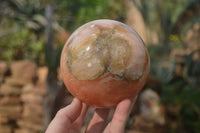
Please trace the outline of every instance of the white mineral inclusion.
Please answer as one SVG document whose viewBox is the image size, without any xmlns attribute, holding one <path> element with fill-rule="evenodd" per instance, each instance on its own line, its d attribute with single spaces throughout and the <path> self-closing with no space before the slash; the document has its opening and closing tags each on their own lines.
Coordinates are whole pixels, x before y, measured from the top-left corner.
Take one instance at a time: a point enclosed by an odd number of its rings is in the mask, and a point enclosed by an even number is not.
<svg viewBox="0 0 200 133">
<path fill-rule="evenodd" d="M 93 33 L 93 34 L 90 35 L 95 36 L 97 35 Z"/>
<path fill-rule="evenodd" d="M 86 51 L 89 51 L 90 50 L 90 46 L 89 45 L 86 49 Z"/>
<path fill-rule="evenodd" d="M 88 67 L 91 67 L 93 65 L 90 63 L 88 63 Z"/>
<path fill-rule="evenodd" d="M 89 27 L 94 28 L 96 26 L 93 24 Z"/>
</svg>

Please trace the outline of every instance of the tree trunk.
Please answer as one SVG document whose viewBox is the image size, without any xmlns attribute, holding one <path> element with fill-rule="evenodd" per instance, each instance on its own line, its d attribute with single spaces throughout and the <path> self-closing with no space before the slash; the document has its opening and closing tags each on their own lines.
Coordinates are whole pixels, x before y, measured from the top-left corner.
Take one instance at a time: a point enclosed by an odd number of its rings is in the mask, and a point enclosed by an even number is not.
<svg viewBox="0 0 200 133">
<path fill-rule="evenodd" d="M 61 87 L 58 83 L 57 74 L 58 63 L 55 62 L 58 62 L 56 56 L 56 51 L 53 47 L 54 43 L 54 32 L 52 24 L 53 24 L 53 9 L 51 5 L 47 5 L 45 9 L 45 16 L 47 20 L 48 23 L 46 27 L 46 39 L 47 41 L 45 45 L 45 52 L 48 69 L 48 73 L 46 81 L 46 86 L 47 90 L 46 94 L 44 98 L 43 108 L 44 118 L 44 129 L 46 129 L 53 118 L 55 110 L 54 112 L 55 101 L 56 97 L 61 89 Z"/>
<path fill-rule="evenodd" d="M 56 97 L 61 89 L 61 87 L 57 84 L 57 80 L 56 75 L 52 73 L 48 73 L 47 79 L 46 82 L 46 86 L 47 90 L 46 94 L 44 98 L 44 104 L 43 108 L 44 118 L 44 128 L 45 130 L 48 126 L 50 122 L 53 118 L 55 114 L 54 115 L 55 109 L 54 111 Z"/>
</svg>

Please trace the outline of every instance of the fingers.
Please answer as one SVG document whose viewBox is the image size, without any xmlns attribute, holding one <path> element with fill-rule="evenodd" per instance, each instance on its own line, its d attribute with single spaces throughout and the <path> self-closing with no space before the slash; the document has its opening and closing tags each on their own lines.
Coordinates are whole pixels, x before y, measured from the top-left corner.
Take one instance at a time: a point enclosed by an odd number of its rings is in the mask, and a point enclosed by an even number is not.
<svg viewBox="0 0 200 133">
<path fill-rule="evenodd" d="M 86 130 L 86 133 L 102 133 L 105 127 L 109 113 L 109 109 L 96 109 L 92 118 Z"/>
<path fill-rule="evenodd" d="M 125 128 L 125 125 L 131 110 L 136 100 L 136 98 L 132 100 L 130 99 L 126 99 L 120 102 L 117 107 L 113 116 L 112 120 L 108 125 L 105 130 L 104 129 L 105 125 L 107 121 L 107 118 L 109 114 L 109 109 L 96 109 L 92 118 L 86 130 L 86 133 L 101 133 L 104 131 L 102 130 L 106 131 L 103 133 L 123 133 Z M 85 115 L 87 111 L 88 107 L 86 104 L 82 104 L 79 100 L 75 98 L 71 104 L 64 108 L 59 111 L 58 112 L 55 117 L 50 124 L 46 131 L 46 133 L 55 133 L 55 132 L 59 133 L 63 133 L 69 131 L 79 131 L 80 128 L 83 122 Z"/>
<path fill-rule="evenodd" d="M 86 114 L 88 109 L 88 105 L 87 105 L 84 103 L 82 103 L 82 108 L 81 113 L 78 118 L 74 121 L 71 127 L 73 129 L 80 129 L 84 120 Z"/>
<path fill-rule="evenodd" d="M 126 123 L 131 110 L 136 100 L 136 98 L 132 100 L 130 99 L 126 99 L 120 102 L 117 107 L 113 116 L 112 120 L 106 128 L 105 131 L 105 133 L 123 133 L 125 128 Z"/>
<path fill-rule="evenodd" d="M 70 127 L 74 120 L 75 121 L 77 119 L 81 112 L 82 107 L 82 103 L 77 99 L 75 98 L 71 104 L 62 109 L 58 111 L 55 117 L 50 124 L 46 131 L 46 133 L 62 133 L 66 132 L 66 129 Z"/>
</svg>

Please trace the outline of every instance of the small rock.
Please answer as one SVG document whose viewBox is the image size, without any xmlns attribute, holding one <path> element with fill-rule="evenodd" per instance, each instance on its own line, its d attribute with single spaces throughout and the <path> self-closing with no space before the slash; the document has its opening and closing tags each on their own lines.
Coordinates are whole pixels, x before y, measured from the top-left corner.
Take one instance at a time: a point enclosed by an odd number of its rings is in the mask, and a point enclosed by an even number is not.
<svg viewBox="0 0 200 133">
<path fill-rule="evenodd" d="M 12 127 L 10 126 L 4 125 L 0 125 L 0 133 L 12 133 Z"/>
<path fill-rule="evenodd" d="M 28 94 L 23 94 L 22 93 L 21 98 L 24 103 L 29 103 L 34 104 L 32 103 L 38 104 L 42 104 L 43 98 L 43 97 L 37 94 L 31 93 L 26 93 Z"/>
<path fill-rule="evenodd" d="M 157 93 L 154 91 L 150 89 L 148 89 L 146 90 L 141 93 L 139 101 L 140 101 L 140 113 L 141 117 L 147 121 L 157 123 L 155 124 L 164 125 L 165 123 L 164 110 L 160 104 L 160 99 Z"/>
<path fill-rule="evenodd" d="M 11 96 L 13 97 L 7 96 L 6 97 L 2 97 L 0 100 L 0 105 L 14 105 L 22 103 L 21 102 L 21 101 L 20 97 L 14 96 L 15 97 Z"/>
<path fill-rule="evenodd" d="M 5 80 L 5 84 L 10 84 L 8 85 L 15 86 L 21 88 L 22 87 L 26 84 L 28 83 L 20 78 L 7 77 Z"/>
<path fill-rule="evenodd" d="M 17 123 L 20 127 L 23 127 L 28 129 L 32 131 L 41 132 L 43 128 L 43 125 L 40 123 L 34 123 L 31 121 L 18 120 Z"/>
<path fill-rule="evenodd" d="M 14 133 L 36 133 L 36 132 L 29 129 L 23 128 L 21 129 L 16 129 Z"/>
<path fill-rule="evenodd" d="M 8 70 L 8 66 L 6 62 L 0 62 L 0 76 L 4 75 Z"/>
<path fill-rule="evenodd" d="M 37 68 L 36 64 L 34 62 L 28 61 L 15 61 L 17 62 L 13 62 L 11 65 L 11 69 L 12 77 L 19 78 L 19 79 L 31 82 L 36 78 Z"/>
<path fill-rule="evenodd" d="M 37 71 L 38 83 L 40 85 L 44 85 L 46 81 L 46 79 L 48 72 L 48 68 L 46 67 L 40 67 L 40 69 L 39 67 Z"/>
<path fill-rule="evenodd" d="M 23 113 L 22 116 L 26 117 L 30 117 L 32 115 L 33 116 L 37 116 L 35 117 L 40 116 L 44 115 L 43 114 L 42 106 L 37 104 L 26 104 L 24 107 Z"/>
<path fill-rule="evenodd" d="M 0 114 L 2 115 L 6 115 L 17 114 L 15 115 L 21 114 L 21 111 L 22 109 L 21 105 L 3 105 L 5 106 L 0 106 Z"/>
<path fill-rule="evenodd" d="M 3 85 L 2 85 L 0 90 L 0 94 L 4 96 L 19 96 L 21 94 L 21 90 L 16 87 L 11 86 L 6 84 L 5 84 Z"/>
</svg>

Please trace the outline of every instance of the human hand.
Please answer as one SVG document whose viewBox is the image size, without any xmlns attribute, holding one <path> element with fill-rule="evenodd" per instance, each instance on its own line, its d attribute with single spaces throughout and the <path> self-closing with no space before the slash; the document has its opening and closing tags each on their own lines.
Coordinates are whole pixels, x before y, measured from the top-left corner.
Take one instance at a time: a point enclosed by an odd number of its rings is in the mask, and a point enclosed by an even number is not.
<svg viewBox="0 0 200 133">
<path fill-rule="evenodd" d="M 117 106 L 111 122 L 110 121 L 106 127 L 107 120 L 109 113 L 110 110 L 108 109 L 97 108 L 94 113 L 92 118 L 86 129 L 85 133 L 124 133 L 126 122 L 130 113 L 131 110 L 136 100 L 136 98 L 132 99 L 126 99 L 120 102 Z M 88 107 L 86 104 L 82 103 L 76 98 L 75 98 L 70 105 L 69 105 L 58 111 L 55 117 L 49 125 L 45 133 L 80 133 L 80 130 L 85 116 L 87 111 Z"/>
</svg>

